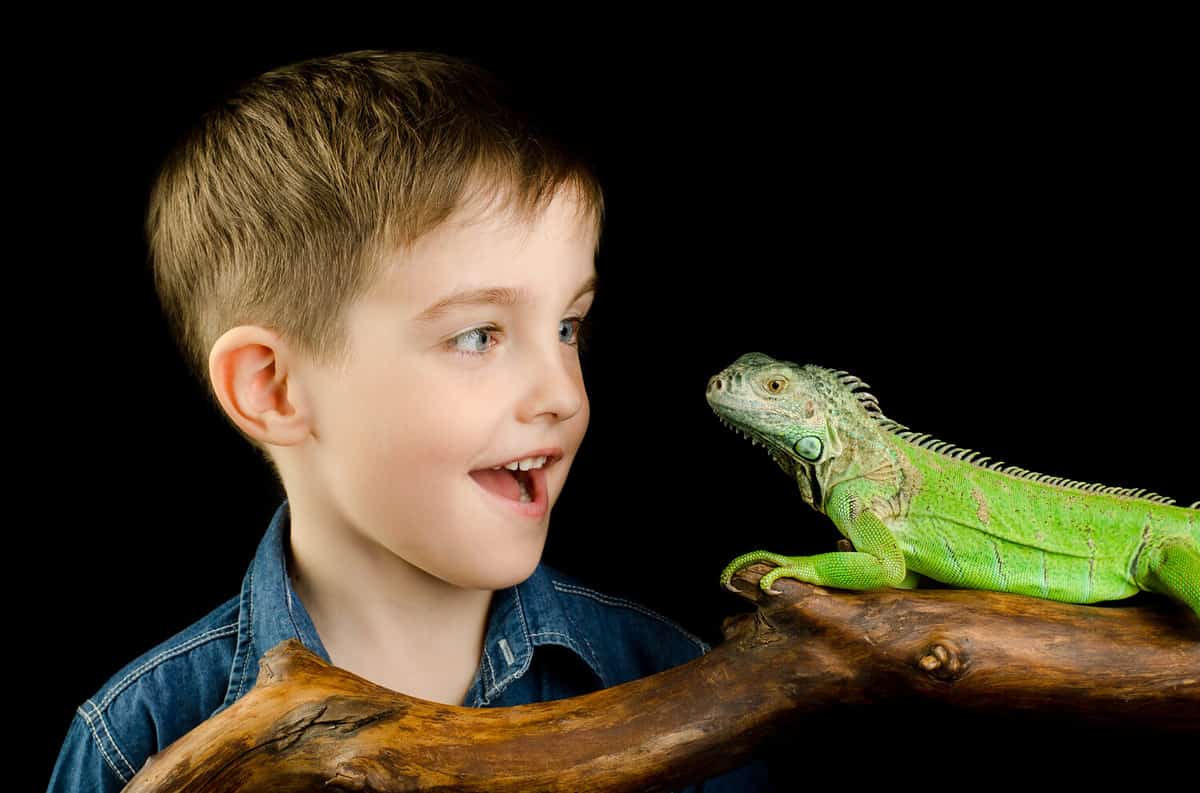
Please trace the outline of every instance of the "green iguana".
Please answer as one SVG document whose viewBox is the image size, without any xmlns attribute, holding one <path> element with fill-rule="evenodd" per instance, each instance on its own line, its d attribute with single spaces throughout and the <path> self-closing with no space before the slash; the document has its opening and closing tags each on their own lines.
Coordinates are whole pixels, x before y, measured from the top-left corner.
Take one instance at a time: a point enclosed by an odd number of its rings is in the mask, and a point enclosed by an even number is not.
<svg viewBox="0 0 1200 793">
<path fill-rule="evenodd" d="M 1173 505 L 1175 500 L 1144 491 L 1063 480 L 998 462 L 985 465 L 988 458 L 917 433 L 883 415 L 867 384 L 845 371 L 781 361 L 759 353 L 747 353 L 709 380 L 706 397 L 720 421 L 765 449 L 790 478 L 794 478 L 806 503 L 829 517 L 855 550 L 792 557 L 760 550 L 738 556 L 721 572 L 720 583 L 727 588 L 734 572 L 749 564 L 766 560 L 778 566 L 762 577 L 759 587 L 775 595 L 772 585 L 780 576 L 844 589 L 914 588 L 919 574 L 955 586 L 1017 593 L 1079 604 L 1119 599 L 1147 590 L 1172 596 L 1200 615 L 1200 501 L 1187 508 Z"/>
</svg>

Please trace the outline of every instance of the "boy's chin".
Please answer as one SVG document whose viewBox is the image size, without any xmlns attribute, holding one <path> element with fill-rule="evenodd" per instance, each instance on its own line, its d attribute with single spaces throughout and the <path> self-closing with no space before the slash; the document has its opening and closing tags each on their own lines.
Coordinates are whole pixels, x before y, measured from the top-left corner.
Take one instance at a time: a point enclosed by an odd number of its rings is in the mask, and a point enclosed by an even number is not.
<svg viewBox="0 0 1200 793">
<path fill-rule="evenodd" d="M 541 559 L 541 545 L 535 553 L 530 553 L 524 558 L 514 557 L 506 558 L 500 554 L 491 563 L 475 569 L 461 567 L 451 576 L 444 578 L 447 582 L 464 589 L 494 590 L 506 589 L 524 582 L 532 575 Z"/>
</svg>

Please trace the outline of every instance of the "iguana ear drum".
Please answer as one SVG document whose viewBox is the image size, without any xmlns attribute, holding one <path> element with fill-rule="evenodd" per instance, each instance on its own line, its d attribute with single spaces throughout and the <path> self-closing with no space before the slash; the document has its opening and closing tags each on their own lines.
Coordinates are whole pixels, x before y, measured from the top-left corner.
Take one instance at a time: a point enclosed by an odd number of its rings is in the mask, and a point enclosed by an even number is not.
<svg viewBox="0 0 1200 793">
<path fill-rule="evenodd" d="M 794 445 L 794 450 L 803 458 L 810 461 L 815 461 L 820 458 L 822 451 L 822 443 L 820 439 L 813 436 L 805 436 L 797 441 Z"/>
</svg>

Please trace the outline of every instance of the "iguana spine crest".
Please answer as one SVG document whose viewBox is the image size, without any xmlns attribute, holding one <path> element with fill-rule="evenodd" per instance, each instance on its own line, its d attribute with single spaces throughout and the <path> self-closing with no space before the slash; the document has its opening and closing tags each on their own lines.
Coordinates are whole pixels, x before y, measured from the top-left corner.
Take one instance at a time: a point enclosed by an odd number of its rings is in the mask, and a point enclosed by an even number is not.
<svg viewBox="0 0 1200 793">
<path fill-rule="evenodd" d="M 1031 471 L 999 461 L 985 465 L 990 458 L 986 456 L 974 459 L 981 453 L 933 438 L 930 434 L 911 431 L 908 427 L 886 417 L 879 406 L 876 397 L 866 391 L 870 386 L 859 378 L 844 370 L 834 370 L 835 374 L 857 399 L 866 412 L 881 428 L 918 446 L 943 456 L 1024 479 L 1092 493 L 1100 493 L 1124 496 L 1167 505 L 1177 505 L 1176 500 L 1141 488 L 1125 488 L 1072 480 Z M 1200 500 L 1190 505 L 1188 509 L 1200 509 Z"/>
</svg>

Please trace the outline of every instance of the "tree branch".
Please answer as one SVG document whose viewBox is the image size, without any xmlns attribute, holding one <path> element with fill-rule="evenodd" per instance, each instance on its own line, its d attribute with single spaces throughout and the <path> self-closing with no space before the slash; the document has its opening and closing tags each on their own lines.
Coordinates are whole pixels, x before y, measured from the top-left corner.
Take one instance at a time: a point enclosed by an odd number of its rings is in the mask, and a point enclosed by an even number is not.
<svg viewBox="0 0 1200 793">
<path fill-rule="evenodd" d="M 690 784 L 743 765 L 768 737 L 793 728 L 796 718 L 846 704 L 871 704 L 916 695 L 971 710 L 1042 710 L 1074 713 L 1084 719 L 1165 730 L 1200 730 L 1200 624 L 1192 613 L 1163 598 L 1152 607 L 1085 607 L 1002 593 L 948 589 L 857 592 L 824 589 L 784 578 L 775 583 L 779 596 L 763 595 L 756 583 L 771 566 L 758 563 L 737 573 L 733 584 L 757 609 L 724 622 L 725 641 L 701 658 L 645 678 L 578 697 L 513 707 L 480 709 L 444 705 L 400 694 L 326 663 L 292 639 L 264 654 L 256 687 L 229 708 L 201 724 L 150 759 L 125 789 L 126 793 L 226 791 L 230 793 L 319 790 L 391 791 L 657 791 Z"/>
</svg>

